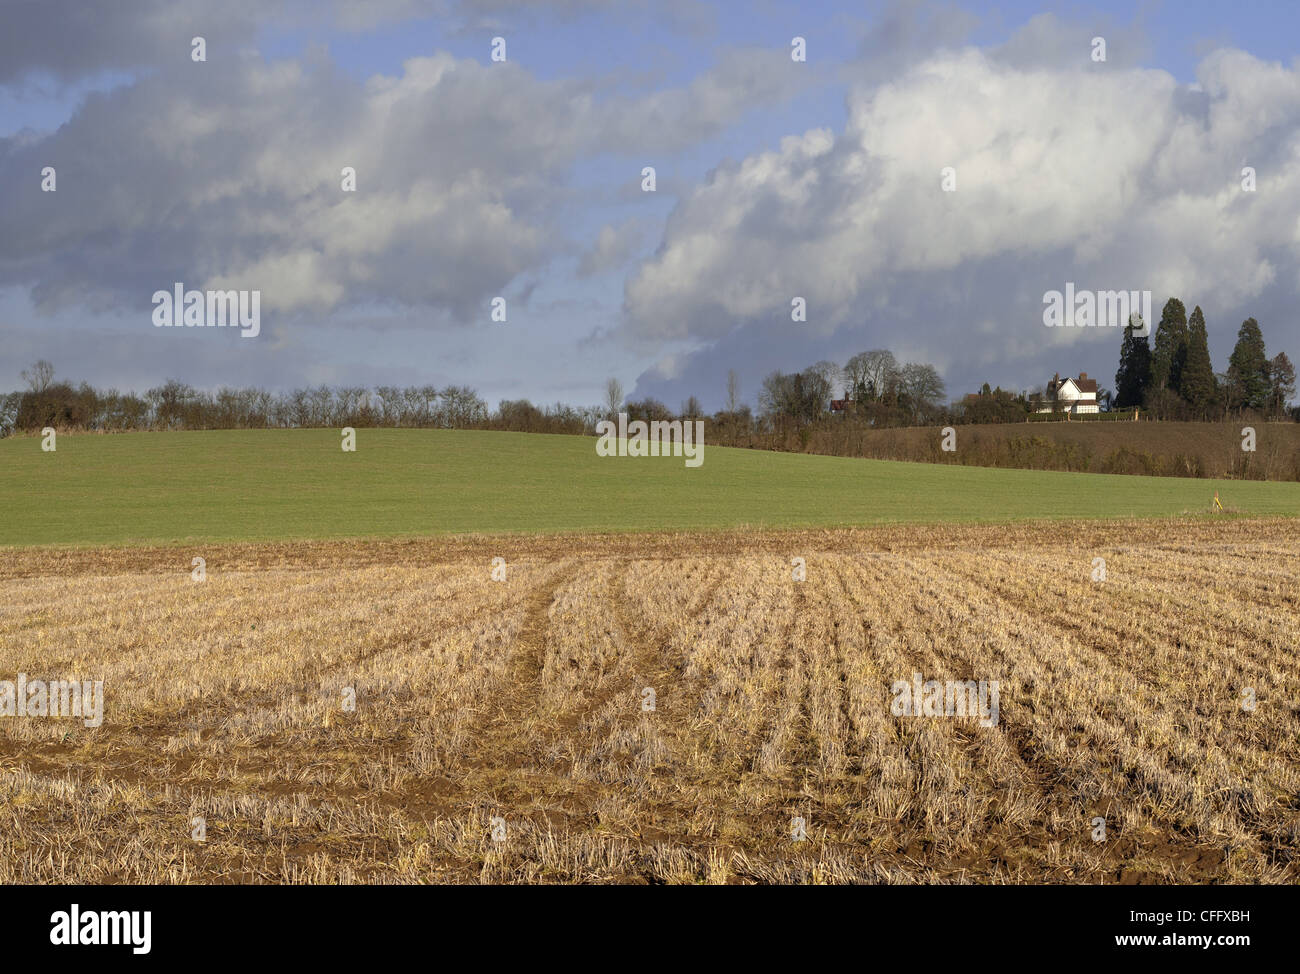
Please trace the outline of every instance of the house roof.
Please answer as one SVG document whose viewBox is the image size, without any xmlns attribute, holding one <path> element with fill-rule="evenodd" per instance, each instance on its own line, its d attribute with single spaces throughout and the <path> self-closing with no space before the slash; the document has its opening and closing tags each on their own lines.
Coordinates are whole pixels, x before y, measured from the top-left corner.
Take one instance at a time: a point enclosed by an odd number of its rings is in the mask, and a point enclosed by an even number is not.
<svg viewBox="0 0 1300 974">
<path fill-rule="evenodd" d="M 1098 390 L 1098 381 L 1087 377 L 1087 372 L 1083 372 L 1077 378 L 1069 377 L 1062 379 L 1057 375 L 1048 383 L 1047 387 L 1049 394 L 1058 392 L 1068 383 L 1074 386 L 1079 393 L 1085 395 L 1090 394 L 1095 397 Z"/>
</svg>

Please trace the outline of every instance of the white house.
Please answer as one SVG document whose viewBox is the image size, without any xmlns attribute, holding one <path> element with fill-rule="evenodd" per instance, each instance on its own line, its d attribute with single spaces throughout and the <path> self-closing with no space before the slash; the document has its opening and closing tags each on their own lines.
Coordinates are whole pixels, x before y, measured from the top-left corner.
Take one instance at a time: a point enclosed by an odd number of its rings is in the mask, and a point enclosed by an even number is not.
<svg viewBox="0 0 1300 974">
<path fill-rule="evenodd" d="M 1089 379 L 1086 372 L 1081 372 L 1077 379 L 1068 377 L 1063 380 L 1057 373 L 1046 386 L 1046 397 L 1037 410 L 1040 413 L 1050 413 L 1057 410 L 1071 415 L 1094 414 L 1099 412 L 1097 393 L 1098 388 L 1096 379 Z"/>
</svg>

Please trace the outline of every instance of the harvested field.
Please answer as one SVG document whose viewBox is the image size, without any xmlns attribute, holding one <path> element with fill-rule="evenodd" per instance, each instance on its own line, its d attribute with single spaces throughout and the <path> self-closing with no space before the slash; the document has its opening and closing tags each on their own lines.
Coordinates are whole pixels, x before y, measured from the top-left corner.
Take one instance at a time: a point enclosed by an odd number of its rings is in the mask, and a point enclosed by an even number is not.
<svg viewBox="0 0 1300 974">
<path fill-rule="evenodd" d="M 117 549 L 26 549 L 5 551 L 0 570 L 0 678 L 104 680 L 107 698 L 102 727 L 71 718 L 0 718 L 0 883 L 231 882 L 902 882 L 1299 882 L 1300 816 L 1300 543 L 1291 520 L 1162 521 L 915 527 L 785 533 L 481 539 Z M 998 681 L 998 718 L 893 715 L 893 683 L 923 679 Z M 207 558 L 207 581 L 190 580 L 191 555 Z M 493 557 L 507 560 L 505 581 L 491 579 Z M 792 558 L 806 559 L 806 581 L 793 579 Z M 191 838 L 199 816 L 207 839 Z"/>
</svg>

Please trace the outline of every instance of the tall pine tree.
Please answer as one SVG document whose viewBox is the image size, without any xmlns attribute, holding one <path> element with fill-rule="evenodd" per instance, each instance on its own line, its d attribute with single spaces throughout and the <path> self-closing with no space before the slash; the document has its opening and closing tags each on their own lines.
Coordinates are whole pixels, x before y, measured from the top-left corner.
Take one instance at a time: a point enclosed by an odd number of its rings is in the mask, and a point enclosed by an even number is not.
<svg viewBox="0 0 1300 974">
<path fill-rule="evenodd" d="M 1272 415 L 1280 416 L 1285 412 L 1291 399 L 1296 393 L 1296 371 L 1285 352 L 1280 352 L 1269 362 L 1269 369 L 1271 390 L 1269 407 Z"/>
<path fill-rule="evenodd" d="M 1218 395 L 1217 381 L 1215 377 L 1208 347 L 1208 333 L 1202 310 L 1196 306 L 1189 321 L 1186 355 L 1180 375 L 1177 390 L 1194 413 L 1204 419 L 1216 410 Z"/>
<path fill-rule="evenodd" d="M 1118 409 L 1137 407 L 1143 404 L 1146 392 L 1151 380 L 1151 353 L 1147 337 L 1134 335 L 1134 324 L 1125 326 L 1119 369 L 1116 373 L 1114 407 Z"/>
<path fill-rule="evenodd" d="M 1151 387 L 1157 390 L 1166 389 L 1179 390 L 1181 373 L 1186 354 L 1188 329 L 1185 307 L 1178 298 L 1170 298 L 1164 307 L 1156 331 L 1152 356 Z"/>
<path fill-rule="evenodd" d="M 1228 376 L 1230 408 L 1264 409 L 1267 405 L 1270 391 L 1269 366 L 1261 331 L 1254 317 L 1246 319 L 1239 330 L 1237 341 L 1229 360 Z"/>
</svg>

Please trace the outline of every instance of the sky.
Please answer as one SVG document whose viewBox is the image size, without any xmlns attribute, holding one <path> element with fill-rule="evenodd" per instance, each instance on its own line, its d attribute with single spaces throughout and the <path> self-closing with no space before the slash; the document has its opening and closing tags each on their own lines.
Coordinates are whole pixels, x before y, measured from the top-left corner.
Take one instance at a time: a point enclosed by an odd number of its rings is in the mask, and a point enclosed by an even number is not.
<svg viewBox="0 0 1300 974">
<path fill-rule="evenodd" d="M 954 399 L 986 382 L 1019 391 L 1084 371 L 1112 389 L 1121 338 L 1118 328 L 1045 328 L 1044 295 L 1056 289 L 1151 290 L 1156 313 L 1170 295 L 1204 309 L 1216 369 L 1223 372 L 1242 319 L 1258 319 L 1269 350 L 1300 357 L 1300 5 L 1292 2 L 985 3 L 638 0 L 113 0 L 0 0 L 0 390 L 22 388 L 21 371 L 43 357 L 62 379 L 140 393 L 172 377 L 196 386 L 471 385 L 486 399 L 597 405 L 611 376 L 632 396 L 723 407 L 730 370 L 753 405 L 764 376 L 879 348 L 937 367 Z M 155 291 L 185 288 L 261 291 L 261 333 L 153 326 Z M 356 191 L 342 189 L 342 168 L 355 169 Z M 492 320 L 493 299 L 505 298 L 505 321 Z M 793 299 L 804 298 L 806 320 L 792 320 Z M 804 38 L 805 61 L 792 58 L 793 38 Z M 203 37 L 206 60 L 193 59 L 193 38 Z"/>
</svg>

